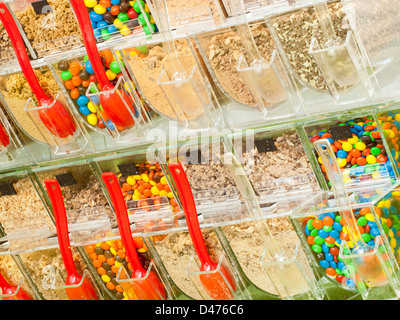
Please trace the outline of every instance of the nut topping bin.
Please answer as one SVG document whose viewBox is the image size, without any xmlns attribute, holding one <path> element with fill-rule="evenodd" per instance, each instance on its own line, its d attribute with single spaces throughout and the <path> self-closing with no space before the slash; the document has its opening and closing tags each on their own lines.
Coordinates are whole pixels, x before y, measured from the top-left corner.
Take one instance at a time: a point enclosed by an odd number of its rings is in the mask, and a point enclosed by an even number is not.
<svg viewBox="0 0 400 320">
<path fill-rule="evenodd" d="M 32 0 L 12 0 L 7 2 L 8 7 L 10 8 L 20 25 L 30 45 L 38 58 L 53 54 L 59 53 L 81 47 L 83 45 L 81 36 L 79 31 L 79 27 L 68 0 L 50 0 L 43 2 Z"/>
</svg>

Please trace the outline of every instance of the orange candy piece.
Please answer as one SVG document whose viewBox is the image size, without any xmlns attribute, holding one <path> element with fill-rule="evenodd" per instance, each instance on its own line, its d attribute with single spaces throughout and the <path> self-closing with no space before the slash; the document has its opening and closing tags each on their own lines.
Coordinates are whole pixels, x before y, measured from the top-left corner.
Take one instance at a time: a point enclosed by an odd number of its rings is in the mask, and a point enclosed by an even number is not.
<svg viewBox="0 0 400 320">
<path fill-rule="evenodd" d="M 314 219 L 312 223 L 313 227 L 316 229 L 322 229 L 324 225 L 323 226 L 323 222 L 319 219 Z"/>
<path fill-rule="evenodd" d="M 69 70 L 72 75 L 74 76 L 78 75 L 81 69 L 81 68 L 80 64 L 76 62 L 72 62 L 69 66 Z"/>
<path fill-rule="evenodd" d="M 332 276 L 336 276 L 336 270 L 333 268 L 330 267 L 326 269 L 326 274 Z"/>
<path fill-rule="evenodd" d="M 325 216 L 322 221 L 325 226 L 332 226 L 334 222 L 334 221 L 331 217 L 327 216 Z"/>
</svg>

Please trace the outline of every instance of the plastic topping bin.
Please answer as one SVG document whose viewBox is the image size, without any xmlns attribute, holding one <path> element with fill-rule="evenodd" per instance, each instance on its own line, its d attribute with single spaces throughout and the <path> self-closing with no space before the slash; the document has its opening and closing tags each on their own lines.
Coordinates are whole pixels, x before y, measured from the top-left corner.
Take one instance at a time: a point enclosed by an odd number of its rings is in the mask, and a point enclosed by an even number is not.
<svg viewBox="0 0 400 320">
<path fill-rule="evenodd" d="M 100 103 L 100 97 L 103 93 L 99 89 L 97 80 L 90 62 L 87 55 L 78 57 L 64 59 L 56 61 L 50 61 L 53 70 L 57 75 L 57 80 L 64 88 L 68 95 L 68 99 L 75 107 L 75 111 L 79 116 L 82 122 L 89 128 L 99 133 L 110 135 L 116 142 L 125 142 L 141 136 L 145 126 L 144 122 L 150 120 L 142 112 L 142 104 L 134 86 L 126 72 L 124 67 L 124 63 L 116 57 L 119 54 L 109 49 L 104 49 L 99 52 L 108 78 L 115 87 L 114 91 L 121 95 L 126 95 L 126 99 L 123 107 L 129 111 L 129 117 L 133 118 L 125 120 L 131 124 L 127 127 L 121 127 L 116 125 L 109 119 L 110 115 L 105 112 Z"/>
<path fill-rule="evenodd" d="M 384 188 L 390 187 L 397 180 L 379 129 L 376 123 L 376 119 L 372 116 L 367 115 L 348 119 L 327 120 L 319 125 L 305 125 L 305 129 L 307 133 L 309 140 L 312 143 L 321 139 L 327 139 L 333 150 L 342 173 L 346 187 L 350 191 L 358 192 L 362 193 L 362 189 L 372 188 L 376 184 Z M 328 184 L 327 173 L 317 152 L 316 158 Z"/>
<path fill-rule="evenodd" d="M 200 300 L 205 299 L 203 290 L 201 284 L 192 281 L 191 277 L 187 271 L 190 259 L 196 254 L 189 233 L 186 231 L 177 231 L 160 236 L 154 236 L 150 238 L 146 238 L 146 242 L 149 242 L 150 251 L 154 250 L 168 273 L 172 281 L 183 294 L 186 295 L 186 299 L 193 299 Z M 207 228 L 202 230 L 203 237 L 205 241 L 208 250 L 213 261 L 217 262 L 223 251 L 223 249 L 218 239 L 214 229 Z"/>
<path fill-rule="evenodd" d="M 26 273 L 34 283 L 35 288 L 38 292 L 42 299 L 49 300 L 68 300 L 66 289 L 65 279 L 67 275 L 59 248 L 54 248 L 55 249 L 38 250 L 31 253 L 25 253 L 18 255 L 22 262 L 22 267 Z M 102 293 L 88 270 L 85 262 L 75 247 L 71 247 L 75 266 L 80 274 L 91 282 L 93 288 L 95 288 L 96 294 L 99 299 L 102 299 Z"/>
<path fill-rule="evenodd" d="M 267 13 L 276 10 L 287 9 L 289 5 L 296 5 L 297 0 L 243 0 L 245 11 L 253 16 L 257 16 L 263 17 Z M 228 16 L 232 16 L 231 1 L 227 0 L 222 0 L 223 3 L 228 14 Z"/>
<path fill-rule="evenodd" d="M 81 124 L 76 118 L 70 107 L 68 101 L 59 87 L 50 70 L 44 66 L 35 68 L 35 74 L 46 95 L 55 102 L 45 107 L 38 106 L 37 100 L 29 86 L 23 74 L 20 72 L 9 74 L 2 77 L 1 96 L 6 112 L 22 132 L 24 139 L 23 143 L 28 146 L 30 152 L 36 161 L 42 161 L 43 157 L 55 157 L 61 155 L 65 156 L 82 150 L 88 143 L 87 135 Z M 64 118 L 54 120 L 54 113 L 58 112 L 62 106 Z M 61 129 L 54 127 L 56 120 Z M 68 128 L 67 132 L 62 128 Z M 68 115 L 69 119 L 64 121 Z"/>
<path fill-rule="evenodd" d="M 127 0 L 116 3 L 111 3 L 101 4 L 96 1 L 85 1 L 85 4 L 88 10 L 96 40 L 99 42 L 103 42 L 112 39 L 117 39 L 126 36 L 144 37 L 152 34 L 157 31 L 157 28 L 150 8 L 145 1 L 125 1 Z"/>
<path fill-rule="evenodd" d="M 226 99 L 230 101 L 227 107 L 227 117 L 233 126 L 241 126 L 266 120 L 272 120 L 292 116 L 298 112 L 301 105 L 296 99 L 295 90 L 292 83 L 291 76 L 286 73 L 285 69 L 270 33 L 265 23 L 259 21 L 250 24 L 244 39 L 237 26 L 196 35 L 196 43 L 211 77 Z M 263 61 L 256 63 L 245 41 L 249 37 L 253 37 L 252 42 Z M 239 15 L 239 19 L 245 19 L 244 15 Z M 246 122 L 243 116 L 244 111 L 246 115 Z"/>
<path fill-rule="evenodd" d="M 160 164 L 159 158 L 155 153 L 154 149 L 150 148 L 146 153 L 139 153 L 135 154 L 129 153 L 112 157 L 100 158 L 95 159 L 98 165 L 100 173 L 109 172 L 113 172 L 117 177 L 127 207 L 129 220 L 131 223 L 131 228 L 133 232 L 141 232 L 155 230 L 164 230 L 170 227 L 174 224 L 174 215 L 181 210 L 175 198 L 173 188 L 171 188 L 168 175 Z"/>
<path fill-rule="evenodd" d="M 259 198 L 260 203 L 267 203 L 283 199 L 299 197 L 312 193 L 319 189 L 315 175 L 309 162 L 301 140 L 297 132 L 293 130 L 279 130 L 275 132 L 247 130 L 238 136 L 232 135 L 230 138 L 240 161 L 241 161 L 245 173 Z"/>
<path fill-rule="evenodd" d="M 85 238 L 85 233 L 89 233 L 87 241 L 94 239 L 101 239 L 106 231 L 111 229 L 116 223 L 114 212 L 108 201 L 107 196 L 96 176 L 96 172 L 91 163 L 84 162 L 82 163 L 66 163 L 53 167 L 48 167 L 38 168 L 35 172 L 42 188 L 45 188 L 44 181 L 47 179 L 56 179 L 60 186 L 61 191 L 65 206 L 70 234 L 70 240 L 73 242 L 83 243 Z M 47 192 L 43 193 L 47 196 Z M 50 200 L 48 199 L 50 205 Z"/>
<path fill-rule="evenodd" d="M 15 261 L 13 256 L 9 255 L 2 255 L 0 258 L 0 273 L 9 286 L 15 287 L 13 288 L 17 289 L 13 292 L 8 292 L 5 290 L 0 289 L 0 300 L 19 300 L 24 297 L 26 299 L 30 299 L 34 300 L 39 298 L 34 292 L 24 277 Z M 27 294 L 27 298 L 25 295 L 23 296 L 20 295 L 22 292 Z"/>
<path fill-rule="evenodd" d="M 50 0 L 42 3 L 35 0 L 13 0 L 8 2 L 8 5 L 21 26 L 29 42 L 31 47 L 35 50 L 35 54 L 40 58 L 45 56 L 78 48 L 83 45 L 79 27 L 68 0 Z"/>
</svg>

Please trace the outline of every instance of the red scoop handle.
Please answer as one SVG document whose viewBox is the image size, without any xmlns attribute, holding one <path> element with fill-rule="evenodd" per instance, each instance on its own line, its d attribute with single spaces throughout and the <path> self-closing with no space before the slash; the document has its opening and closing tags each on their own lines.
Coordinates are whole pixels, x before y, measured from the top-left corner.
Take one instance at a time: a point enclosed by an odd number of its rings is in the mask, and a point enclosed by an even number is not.
<svg viewBox="0 0 400 320">
<path fill-rule="evenodd" d="M 64 201 L 63 200 L 61 190 L 57 180 L 53 179 L 45 179 L 44 183 L 48 192 L 53 209 L 56 223 L 57 234 L 61 255 L 63 259 L 66 270 L 68 275 L 77 274 L 77 272 L 73 260 L 72 253 L 71 253 L 68 227 L 67 218 Z"/>
<path fill-rule="evenodd" d="M 7 132 L 1 123 L 0 124 L 0 142 L 3 147 L 7 147 L 9 145 L 10 141 L 9 137 Z"/>
<path fill-rule="evenodd" d="M 21 288 L 20 287 L 18 291 L 15 295 L 17 288 L 15 287 L 10 285 L 4 278 L 0 273 L 0 286 L 3 295 L 13 295 L 15 296 L 9 297 L 4 297 L 0 300 L 32 300 L 32 297 L 26 292 Z"/>
<path fill-rule="evenodd" d="M 80 26 L 84 43 L 88 54 L 89 59 L 95 74 L 99 82 L 101 87 L 108 86 L 110 90 L 113 87 L 106 75 L 98 50 L 92 26 L 88 12 L 83 0 L 69 0 L 74 10 L 77 17 L 78 22 Z"/>
<path fill-rule="evenodd" d="M 198 219 L 197 212 L 194 199 L 188 179 L 182 166 L 180 163 L 168 163 L 168 168 L 177 188 L 183 208 L 185 213 L 185 217 L 190 235 L 191 236 L 194 247 L 202 265 L 206 263 L 210 265 L 214 264 L 209 255 L 206 247 L 204 241 Z"/>
<path fill-rule="evenodd" d="M 12 16 L 4 2 L 0 2 L 0 20 L 2 21 L 3 25 L 7 32 L 22 70 L 29 85 L 36 97 L 39 101 L 47 98 L 44 92 L 37 79 L 27 54 L 24 42 L 16 24 Z"/>
<path fill-rule="evenodd" d="M 116 177 L 114 173 L 108 172 L 102 174 L 102 178 L 104 182 L 113 203 L 117 219 L 119 229 L 121 233 L 121 239 L 130 263 L 134 272 L 134 274 L 138 273 L 146 274 L 146 270 L 142 266 L 140 262 L 132 236 L 126 205 L 123 195 Z"/>
</svg>

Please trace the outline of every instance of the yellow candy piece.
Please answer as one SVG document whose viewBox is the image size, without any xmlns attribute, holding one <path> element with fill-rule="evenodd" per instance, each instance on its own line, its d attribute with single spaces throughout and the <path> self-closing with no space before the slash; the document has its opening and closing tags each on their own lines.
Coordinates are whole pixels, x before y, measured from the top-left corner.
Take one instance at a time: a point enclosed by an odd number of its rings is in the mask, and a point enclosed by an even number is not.
<svg viewBox="0 0 400 320">
<path fill-rule="evenodd" d="M 84 3 L 86 7 L 91 8 L 93 8 L 99 3 L 95 0 L 85 0 Z"/>
<path fill-rule="evenodd" d="M 126 36 L 130 34 L 131 33 L 131 29 L 130 31 L 129 27 L 125 26 L 121 28 L 120 29 L 120 33 L 124 36 Z"/>
<path fill-rule="evenodd" d="M 155 24 L 155 21 L 152 15 L 150 15 L 150 20 L 149 21 L 151 24 Z"/>
<path fill-rule="evenodd" d="M 87 118 L 88 123 L 92 125 L 97 125 L 98 120 L 97 116 L 93 113 L 92 113 L 88 115 Z"/>
<path fill-rule="evenodd" d="M 391 201 L 390 200 L 386 200 L 384 204 L 385 208 L 390 209 L 391 205 Z"/>
<path fill-rule="evenodd" d="M 132 196 L 132 200 L 136 201 L 140 200 L 140 195 L 135 194 Z"/>
<path fill-rule="evenodd" d="M 106 8 L 101 5 L 100 6 L 99 4 L 95 6 L 94 9 L 95 12 L 101 15 L 105 13 L 107 10 Z"/>
<path fill-rule="evenodd" d="M 141 180 L 142 179 L 141 175 L 133 175 L 133 178 L 136 180 Z"/>
<path fill-rule="evenodd" d="M 161 177 L 160 181 L 163 185 L 167 185 L 167 180 L 164 175 L 163 177 Z"/>
<path fill-rule="evenodd" d="M 127 183 L 132 186 L 136 184 L 136 180 L 132 177 L 134 176 L 129 176 L 127 179 Z"/>
<path fill-rule="evenodd" d="M 134 195 L 140 196 L 141 194 L 136 188 L 134 191 Z"/>
<path fill-rule="evenodd" d="M 117 251 L 112 247 L 111 246 L 110 251 L 113 255 L 117 255 Z"/>
<path fill-rule="evenodd" d="M 173 194 L 174 193 L 170 192 L 168 193 L 167 194 L 168 199 L 169 198 L 173 198 Z"/>
<path fill-rule="evenodd" d="M 153 195 L 157 195 L 161 192 L 160 191 L 157 187 L 153 187 L 150 189 Z"/>
<path fill-rule="evenodd" d="M 399 113 L 395 115 L 395 119 L 396 121 L 400 121 L 400 113 Z"/>
<path fill-rule="evenodd" d="M 352 241 L 347 241 L 347 244 L 350 249 L 354 248 L 354 245 Z"/>
<path fill-rule="evenodd" d="M 159 196 L 167 196 L 167 192 L 165 190 L 161 190 L 159 194 Z"/>
<path fill-rule="evenodd" d="M 344 142 L 342 145 L 343 150 L 347 152 L 351 151 L 353 148 L 352 144 L 348 142 Z"/>
<path fill-rule="evenodd" d="M 400 195 L 400 191 L 393 191 L 392 194 L 394 197 L 399 197 Z"/>
<path fill-rule="evenodd" d="M 377 205 L 378 208 L 383 208 L 384 206 L 384 201 L 380 201 Z"/>
<path fill-rule="evenodd" d="M 106 75 L 108 79 L 108 80 L 112 81 L 112 80 L 116 79 L 117 75 L 118 74 L 116 74 L 110 70 L 108 70 L 106 71 Z"/>
<path fill-rule="evenodd" d="M 150 13 L 150 10 L 147 3 L 146 2 L 144 9 L 145 12 Z"/>
<path fill-rule="evenodd" d="M 139 54 L 135 51 L 131 51 L 130 54 L 131 57 L 137 56 Z"/>
<path fill-rule="evenodd" d="M 149 182 L 152 186 L 156 186 L 157 184 L 155 181 L 151 180 Z"/>
<path fill-rule="evenodd" d="M 146 174 L 142 174 L 141 177 L 144 182 L 149 182 L 149 180 L 150 180 L 148 175 Z"/>
<path fill-rule="evenodd" d="M 378 161 L 377 160 L 375 156 L 370 154 L 370 156 L 369 154 L 366 158 L 368 164 L 374 164 Z"/>
<path fill-rule="evenodd" d="M 118 261 L 115 261 L 115 265 L 118 269 L 119 268 L 122 266 L 122 263 Z"/>
<path fill-rule="evenodd" d="M 141 248 L 137 250 L 139 253 L 144 253 L 148 251 L 144 248 Z"/>
<path fill-rule="evenodd" d="M 390 244 L 392 248 L 396 248 L 397 244 L 397 242 L 395 238 L 393 238 L 390 240 Z"/>
<path fill-rule="evenodd" d="M 93 113 L 97 113 L 97 111 L 95 107 L 95 106 L 92 101 L 89 101 L 88 105 L 87 105 L 89 110 Z"/>
<path fill-rule="evenodd" d="M 348 142 L 352 144 L 357 144 L 355 143 L 359 142 L 359 138 L 357 136 L 353 136 L 353 138 L 348 139 Z"/>
<path fill-rule="evenodd" d="M 115 27 L 118 27 L 116 28 L 120 29 L 124 27 L 126 26 L 117 18 L 116 18 L 113 23 Z"/>
<path fill-rule="evenodd" d="M 393 231 L 389 229 L 389 231 L 388 236 L 392 238 L 394 237 L 394 235 Z"/>
<path fill-rule="evenodd" d="M 369 213 L 365 215 L 365 218 L 369 221 L 375 221 L 374 216 L 370 213 Z"/>
<path fill-rule="evenodd" d="M 355 148 L 360 151 L 362 151 L 366 149 L 366 145 L 362 142 L 358 142 L 357 144 L 356 142 Z"/>
<path fill-rule="evenodd" d="M 347 165 L 347 161 L 346 159 L 338 158 L 337 161 L 339 165 L 339 167 L 343 168 L 344 167 Z"/>
<path fill-rule="evenodd" d="M 318 160 L 318 162 L 321 164 L 323 164 L 322 159 L 319 155 Z"/>
<path fill-rule="evenodd" d="M 107 283 L 107 282 L 111 281 L 110 277 L 107 275 L 102 275 L 101 277 L 103 281 Z"/>
<path fill-rule="evenodd" d="M 345 169 L 342 171 L 342 175 L 345 177 L 349 177 L 350 175 L 350 170 L 349 169 Z"/>
</svg>

